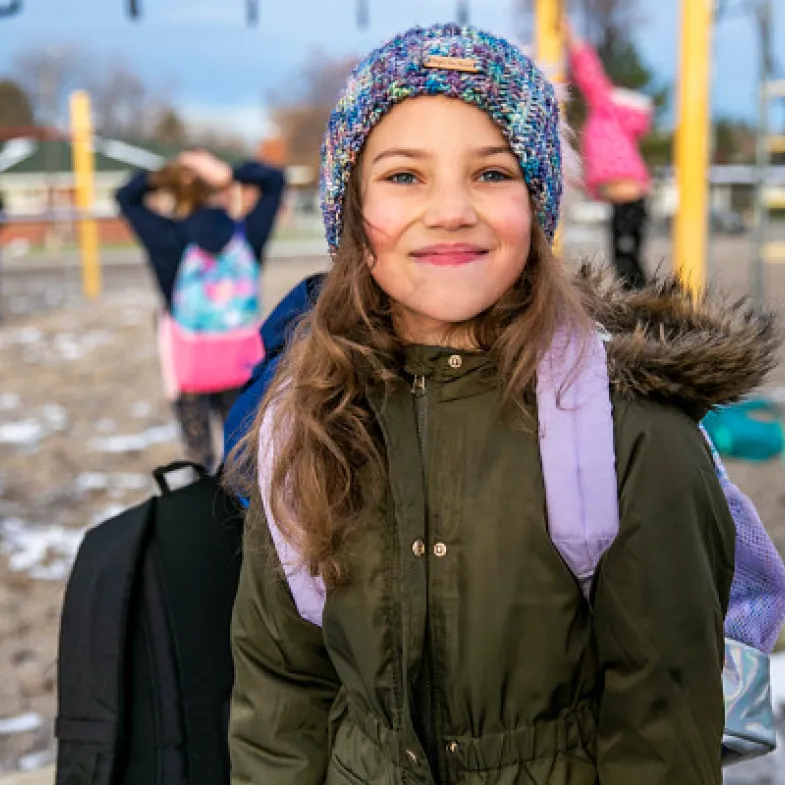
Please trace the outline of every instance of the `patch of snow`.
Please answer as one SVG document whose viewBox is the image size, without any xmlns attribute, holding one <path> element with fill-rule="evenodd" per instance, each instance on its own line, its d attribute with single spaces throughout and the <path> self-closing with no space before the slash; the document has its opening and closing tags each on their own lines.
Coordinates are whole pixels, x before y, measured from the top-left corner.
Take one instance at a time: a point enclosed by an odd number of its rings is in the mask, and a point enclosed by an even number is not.
<svg viewBox="0 0 785 785">
<path fill-rule="evenodd" d="M 71 361 L 82 359 L 96 348 L 112 343 L 112 337 L 110 333 L 104 330 L 95 330 L 83 334 L 67 333 L 60 333 L 54 336 L 53 350 L 62 360 Z"/>
<path fill-rule="evenodd" d="M 19 297 L 14 297 L 11 302 L 10 311 L 15 315 L 25 314 L 29 312 L 31 308 L 31 299 Z"/>
<path fill-rule="evenodd" d="M 40 329 L 32 327 L 25 327 L 16 331 L 16 343 L 24 345 L 30 345 L 35 344 L 42 340 L 43 334 Z"/>
<path fill-rule="evenodd" d="M 21 398 L 18 394 L 12 393 L 6 393 L 4 394 L 0 394 L 0 411 L 8 411 L 17 408 L 21 402 Z"/>
<path fill-rule="evenodd" d="M 46 404 L 40 408 L 39 417 L 29 417 L 23 420 L 6 422 L 0 425 L 0 444 L 7 444 L 22 447 L 31 447 L 51 433 L 65 430 L 68 426 L 69 419 L 67 409 L 57 404 Z"/>
<path fill-rule="evenodd" d="M 47 426 L 53 431 L 61 431 L 66 429 L 68 424 L 68 412 L 63 406 L 56 404 L 46 404 L 41 409 L 41 414 Z"/>
<path fill-rule="evenodd" d="M 119 324 L 123 327 L 134 327 L 139 326 L 142 322 L 143 314 L 139 311 L 125 311 Z M 145 316 L 149 316 L 146 313 Z"/>
<path fill-rule="evenodd" d="M 40 421 L 31 419 L 7 423 L 0 425 L 0 444 L 9 444 L 13 445 L 26 446 L 36 442 L 43 438 L 46 430 Z"/>
<path fill-rule="evenodd" d="M 14 717 L 0 718 L 0 735 L 29 732 L 40 728 L 43 724 L 43 719 L 40 715 L 30 712 Z"/>
<path fill-rule="evenodd" d="M 43 768 L 53 763 L 55 759 L 55 747 L 49 747 L 51 748 L 28 754 L 20 758 L 18 762 L 18 768 L 23 772 L 32 772 Z"/>
<path fill-rule="evenodd" d="M 60 526 L 49 526 L 30 524 L 18 519 L 0 520 L 0 551 L 8 557 L 10 569 L 15 572 L 26 572 L 32 579 L 43 580 L 62 580 L 67 577 L 75 556 L 84 534 L 84 530 L 67 528 Z"/>
<path fill-rule="evenodd" d="M 46 305 L 52 307 L 62 304 L 65 300 L 66 294 L 60 290 L 52 288 L 50 288 L 45 291 L 44 297 Z"/>
<path fill-rule="evenodd" d="M 43 332 L 37 328 L 27 327 L 23 327 L 6 331 L 0 335 L 0 348 L 5 348 L 16 345 L 23 346 L 28 346 L 36 344 L 43 339 Z"/>
<path fill-rule="evenodd" d="M 127 505 L 114 504 L 110 504 L 105 507 L 94 514 L 90 525 L 95 526 L 115 517 L 127 509 Z"/>
<path fill-rule="evenodd" d="M 175 423 L 163 426 L 156 426 L 139 433 L 133 434 L 111 436 L 91 439 L 88 443 L 88 448 L 97 452 L 114 453 L 125 453 L 142 451 L 153 445 L 176 440 L 179 436 L 179 430 Z"/>
<path fill-rule="evenodd" d="M 96 491 L 103 491 L 118 490 L 122 491 L 143 490 L 149 486 L 149 478 L 143 474 L 122 473 L 110 475 L 98 472 L 84 472 L 76 478 L 75 485 L 77 493 L 86 493 Z"/>
<path fill-rule="evenodd" d="M 111 433 L 117 430 L 117 426 L 115 422 L 107 418 L 102 418 L 95 423 L 95 429 L 102 433 Z"/>
<path fill-rule="evenodd" d="M 31 246 L 29 241 L 24 238 L 15 238 L 7 243 L 4 248 L 4 252 L 10 259 L 23 258 L 29 251 Z"/>
<path fill-rule="evenodd" d="M 149 417 L 153 411 L 153 405 L 148 401 L 138 401 L 132 405 L 130 412 L 133 417 L 141 419 Z"/>
</svg>

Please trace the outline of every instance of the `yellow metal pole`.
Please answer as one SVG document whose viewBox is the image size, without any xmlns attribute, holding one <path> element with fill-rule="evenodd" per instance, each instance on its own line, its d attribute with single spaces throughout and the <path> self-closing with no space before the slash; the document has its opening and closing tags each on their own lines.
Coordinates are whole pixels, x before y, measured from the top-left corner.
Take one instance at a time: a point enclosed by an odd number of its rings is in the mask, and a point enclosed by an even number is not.
<svg viewBox="0 0 785 785">
<path fill-rule="evenodd" d="M 563 78 L 562 69 L 562 44 L 560 28 L 561 8 L 561 0 L 535 0 L 535 30 L 536 58 L 540 66 L 548 70 L 548 75 L 551 79 L 559 81 Z"/>
<path fill-rule="evenodd" d="M 70 112 L 73 166 L 76 184 L 76 201 L 79 211 L 83 214 L 91 213 L 94 206 L 94 168 L 93 133 L 89 95 L 84 91 L 75 91 L 70 98 Z M 88 298 L 97 298 L 101 291 L 101 272 L 99 256 L 99 240 L 97 223 L 93 217 L 81 217 L 78 222 L 79 239 L 81 252 L 84 295 Z"/>
<path fill-rule="evenodd" d="M 715 0 L 682 0 L 681 59 L 679 77 L 679 103 L 675 158 L 679 203 L 674 229 L 674 269 L 695 296 L 705 287 L 708 225 L 708 175 L 710 140 L 710 86 L 712 23 Z"/>
<path fill-rule="evenodd" d="M 564 81 L 563 55 L 563 44 L 560 26 L 562 10 L 562 0 L 535 0 L 535 41 L 536 61 L 552 82 L 560 83 Z M 554 241 L 554 250 L 558 255 L 561 251 L 561 232 L 559 228 Z M 562 105 L 561 110 L 566 112 L 566 107 Z"/>
</svg>

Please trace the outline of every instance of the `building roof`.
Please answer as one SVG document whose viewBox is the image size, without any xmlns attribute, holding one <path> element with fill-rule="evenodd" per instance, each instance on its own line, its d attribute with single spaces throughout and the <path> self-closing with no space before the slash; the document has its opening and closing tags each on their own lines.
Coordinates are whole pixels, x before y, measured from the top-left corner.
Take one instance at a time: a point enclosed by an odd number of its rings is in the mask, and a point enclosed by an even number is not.
<svg viewBox="0 0 785 785">
<path fill-rule="evenodd" d="M 0 174 L 20 174 L 71 173 L 73 169 L 71 141 L 67 139 L 42 139 L 31 136 L 22 136 L 0 143 Z M 183 148 L 156 144 L 141 145 L 121 140 L 110 140 L 96 137 L 94 161 L 95 172 L 127 172 L 129 168 L 154 169 L 160 167 L 168 159 L 177 155 Z M 238 162 L 242 157 L 238 152 L 214 151 L 216 155 L 230 163 Z"/>
</svg>

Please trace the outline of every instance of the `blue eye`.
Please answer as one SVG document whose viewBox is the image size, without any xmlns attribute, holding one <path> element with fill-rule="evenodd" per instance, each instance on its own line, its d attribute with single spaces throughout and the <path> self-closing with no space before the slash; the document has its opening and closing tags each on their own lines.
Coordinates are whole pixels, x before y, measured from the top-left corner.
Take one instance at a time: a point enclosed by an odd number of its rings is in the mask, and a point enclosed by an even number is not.
<svg viewBox="0 0 785 785">
<path fill-rule="evenodd" d="M 501 170 L 495 169 L 490 169 L 482 172 L 480 175 L 479 179 L 484 182 L 489 182 L 491 183 L 508 181 L 512 179 L 510 175 Z"/>
<path fill-rule="evenodd" d="M 393 174 L 386 178 L 387 181 L 395 184 L 406 185 L 416 184 L 417 180 L 416 176 L 409 172 L 399 172 Z"/>
</svg>

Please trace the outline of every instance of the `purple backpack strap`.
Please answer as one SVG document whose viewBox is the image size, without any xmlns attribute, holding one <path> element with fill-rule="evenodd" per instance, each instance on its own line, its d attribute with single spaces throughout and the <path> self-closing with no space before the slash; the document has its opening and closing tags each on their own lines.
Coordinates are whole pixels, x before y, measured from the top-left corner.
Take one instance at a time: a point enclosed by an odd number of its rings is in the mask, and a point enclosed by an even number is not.
<svg viewBox="0 0 785 785">
<path fill-rule="evenodd" d="M 618 493 L 614 441 L 614 430 L 604 338 L 599 332 L 583 341 L 562 329 L 558 333 L 538 369 L 537 393 L 540 453 L 545 486 L 549 533 L 555 546 L 588 597 L 598 562 L 617 535 L 619 527 Z"/>
<path fill-rule="evenodd" d="M 260 430 L 259 465 L 259 484 L 265 516 L 278 556 L 298 612 L 302 618 L 321 627 L 326 594 L 324 582 L 321 578 L 310 575 L 296 550 L 284 537 L 273 516 L 270 504 L 270 493 L 274 458 L 273 429 L 274 414 L 273 407 L 268 407 L 262 422 Z"/>
</svg>

